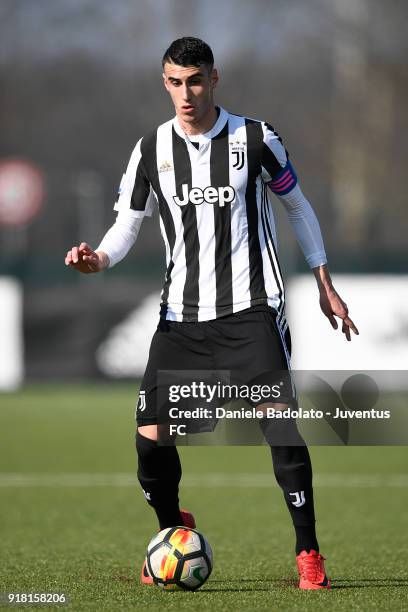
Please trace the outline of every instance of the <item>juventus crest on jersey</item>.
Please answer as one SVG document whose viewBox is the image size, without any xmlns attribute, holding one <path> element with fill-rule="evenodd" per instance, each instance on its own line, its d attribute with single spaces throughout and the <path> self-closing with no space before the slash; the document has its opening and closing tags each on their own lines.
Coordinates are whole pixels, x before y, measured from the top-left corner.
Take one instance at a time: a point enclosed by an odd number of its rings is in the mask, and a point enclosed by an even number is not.
<svg viewBox="0 0 408 612">
<path fill-rule="evenodd" d="M 275 225 L 267 185 L 278 195 L 285 195 L 295 187 L 297 179 L 280 138 L 269 124 L 229 113 L 220 107 L 217 121 L 209 132 L 196 136 L 185 135 L 176 118 L 161 125 L 152 133 L 139 140 L 133 152 L 125 175 L 122 180 L 119 198 L 115 206 L 116 210 L 130 209 L 135 217 L 151 216 L 155 205 L 159 208 L 161 232 L 165 243 L 167 266 L 161 304 L 161 316 L 169 320 L 193 322 L 213 319 L 245 309 L 253 305 L 268 304 L 282 314 L 284 302 L 284 289 L 276 251 Z"/>
</svg>

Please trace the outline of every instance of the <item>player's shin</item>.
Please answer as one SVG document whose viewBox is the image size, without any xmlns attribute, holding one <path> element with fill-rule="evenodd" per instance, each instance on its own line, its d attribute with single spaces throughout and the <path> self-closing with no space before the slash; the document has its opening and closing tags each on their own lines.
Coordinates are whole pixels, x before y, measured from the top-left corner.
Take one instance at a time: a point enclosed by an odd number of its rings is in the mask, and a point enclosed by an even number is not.
<svg viewBox="0 0 408 612">
<path fill-rule="evenodd" d="M 138 458 L 138 478 L 147 501 L 155 510 L 159 523 L 160 529 L 175 526 L 182 525 L 183 521 L 180 514 L 178 494 L 178 487 L 181 477 L 181 466 L 178 452 L 175 446 L 159 446 L 157 442 L 143 436 L 137 431 L 136 436 L 136 447 Z"/>
</svg>

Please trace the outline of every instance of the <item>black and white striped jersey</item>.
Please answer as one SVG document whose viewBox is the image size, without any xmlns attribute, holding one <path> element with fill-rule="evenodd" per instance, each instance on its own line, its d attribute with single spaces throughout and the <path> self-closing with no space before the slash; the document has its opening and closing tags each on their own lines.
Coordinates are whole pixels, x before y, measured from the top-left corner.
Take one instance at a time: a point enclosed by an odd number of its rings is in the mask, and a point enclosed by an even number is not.
<svg viewBox="0 0 408 612">
<path fill-rule="evenodd" d="M 182 130 L 176 117 L 158 127 L 155 131 L 139 140 L 132 154 L 126 173 L 123 177 L 115 210 L 125 211 L 137 218 L 152 214 L 154 207 L 158 204 L 161 231 L 165 243 L 167 266 L 161 301 L 161 316 L 169 320 L 191 322 L 215 319 L 257 305 L 270 305 L 282 315 L 284 306 L 284 287 L 276 249 L 276 232 L 268 187 L 277 194 L 283 196 L 295 188 L 297 180 L 280 137 L 268 123 L 232 114 L 220 107 L 218 119 L 210 132 L 196 136 L 188 136 Z"/>
</svg>

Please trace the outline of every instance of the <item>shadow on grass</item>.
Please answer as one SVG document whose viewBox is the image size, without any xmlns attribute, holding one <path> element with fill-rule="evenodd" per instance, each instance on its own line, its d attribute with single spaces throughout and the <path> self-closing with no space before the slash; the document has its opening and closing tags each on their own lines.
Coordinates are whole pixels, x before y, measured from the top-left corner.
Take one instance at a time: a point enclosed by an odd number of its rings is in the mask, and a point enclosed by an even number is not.
<svg viewBox="0 0 408 612">
<path fill-rule="evenodd" d="M 225 580 L 210 580 L 204 589 L 208 591 L 251 591 L 266 591 L 270 590 L 274 587 L 288 587 L 297 589 L 299 582 L 295 579 L 260 579 L 244 579 L 232 582 L 225 588 L 211 588 L 211 584 L 216 583 L 225 583 Z M 367 588 L 390 587 L 404 588 L 408 587 L 408 578 L 381 577 L 383 578 L 361 578 L 357 579 L 339 578 L 332 580 L 332 589 L 359 588 Z M 240 586 L 243 583 L 248 583 L 248 589 Z M 252 587 L 249 586 L 252 583 Z"/>
<path fill-rule="evenodd" d="M 112 578 L 115 581 L 117 581 L 132 584 L 136 582 L 136 578 L 123 575 L 113 575 Z"/>
<path fill-rule="evenodd" d="M 332 589 L 363 588 L 393 587 L 403 588 L 408 587 L 408 578 L 382 577 L 384 578 L 371 578 L 349 579 L 338 578 L 332 582 Z"/>
<path fill-rule="evenodd" d="M 198 591 L 202 593 L 209 592 L 264 592 L 271 591 L 275 585 L 275 587 L 297 587 L 297 581 L 288 579 L 241 579 L 236 581 L 211 579 Z M 111 577 L 113 580 L 132 585 L 139 584 L 135 578 L 123 575 L 116 575 Z M 225 587 L 219 586 L 211 586 L 218 584 L 225 584 Z M 177 593 L 178 591 L 173 591 Z"/>
<path fill-rule="evenodd" d="M 238 581 L 233 581 L 218 579 L 214 580 L 210 578 L 208 582 L 198 591 L 202 593 L 209 592 L 267 592 L 273 590 L 274 587 L 279 587 L 297 589 L 298 583 L 296 579 L 241 579 Z M 332 581 L 332 589 L 349 589 L 372 588 L 385 587 L 404 588 L 408 588 L 408 579 L 402 578 L 382 577 L 384 578 L 374 578 L 346 579 L 338 578 Z M 112 576 L 113 580 L 135 585 L 135 578 L 121 575 L 117 576 Z"/>
<path fill-rule="evenodd" d="M 297 587 L 297 581 L 290 579 L 260 579 L 240 579 L 239 581 L 217 580 L 213 580 L 209 579 L 209 582 L 202 588 L 202 592 L 269 592 L 275 587 L 288 587 L 292 588 Z M 218 583 L 223 584 L 228 583 L 225 587 L 219 586 L 212 587 L 212 585 Z"/>
</svg>

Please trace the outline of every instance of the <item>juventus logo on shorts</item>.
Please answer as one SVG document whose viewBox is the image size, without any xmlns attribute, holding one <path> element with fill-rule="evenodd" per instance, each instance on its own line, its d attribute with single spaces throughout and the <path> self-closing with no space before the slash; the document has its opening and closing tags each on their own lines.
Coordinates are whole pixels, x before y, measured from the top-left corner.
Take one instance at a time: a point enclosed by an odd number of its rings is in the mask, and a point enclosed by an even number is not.
<svg viewBox="0 0 408 612">
<path fill-rule="evenodd" d="M 303 490 L 299 492 L 289 493 L 290 496 L 295 496 L 295 500 L 291 502 L 294 506 L 298 508 L 304 505 L 305 503 L 305 495 Z"/>
<path fill-rule="evenodd" d="M 244 155 L 245 155 L 243 150 L 235 150 L 231 152 L 233 153 L 231 154 L 235 156 L 235 162 L 234 160 L 233 167 L 237 170 L 239 170 L 243 168 L 244 162 Z"/>
<path fill-rule="evenodd" d="M 144 390 L 140 390 L 137 408 L 137 410 L 138 410 L 142 412 L 144 411 L 146 407 L 146 403 L 145 392 Z"/>
</svg>

